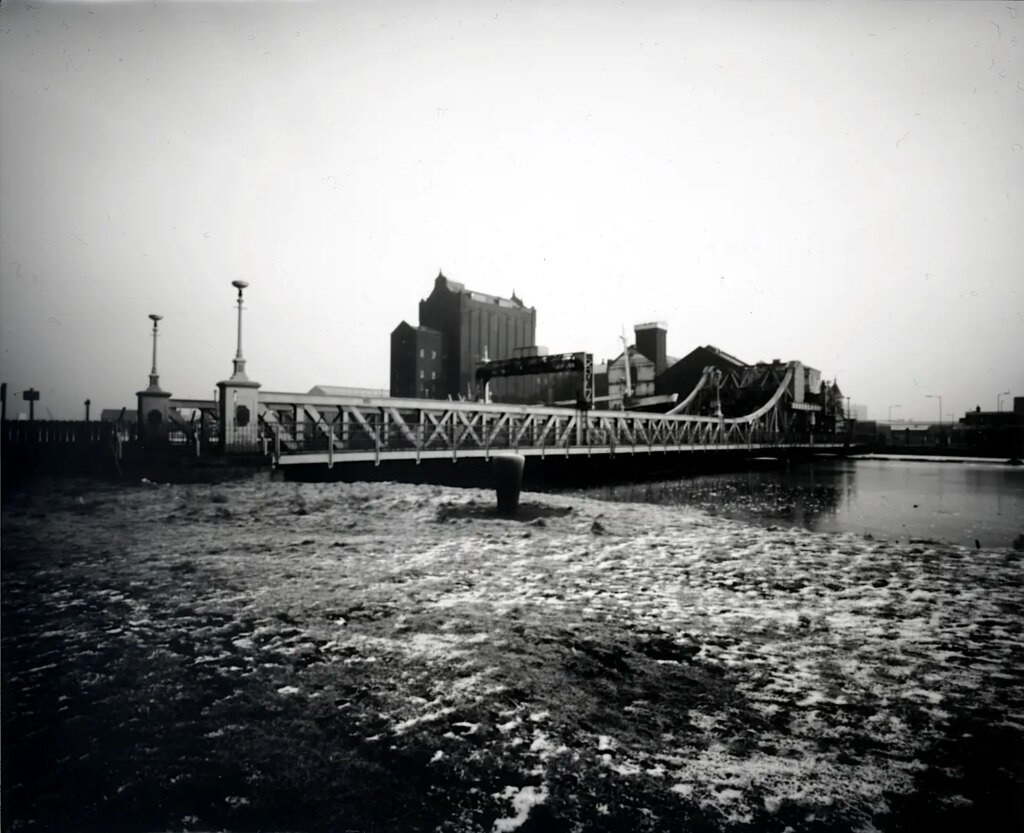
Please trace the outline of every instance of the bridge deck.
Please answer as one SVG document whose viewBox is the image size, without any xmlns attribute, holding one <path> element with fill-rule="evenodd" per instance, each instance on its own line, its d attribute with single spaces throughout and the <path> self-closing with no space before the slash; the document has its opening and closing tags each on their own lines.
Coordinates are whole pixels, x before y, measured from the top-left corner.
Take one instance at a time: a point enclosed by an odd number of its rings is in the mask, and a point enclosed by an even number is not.
<svg viewBox="0 0 1024 833">
<path fill-rule="evenodd" d="M 761 444 L 699 444 L 660 446 L 607 446 L 552 448 L 523 447 L 519 448 L 459 449 L 454 453 L 449 449 L 419 450 L 412 449 L 324 452 L 305 452 L 282 454 L 276 461 L 277 466 L 324 465 L 363 462 L 450 460 L 456 461 L 461 458 L 482 459 L 515 453 L 530 457 L 551 458 L 632 455 L 647 455 L 677 453 L 762 452 L 802 449 L 832 455 L 844 448 L 840 445 L 789 443 L 765 443 Z"/>
</svg>

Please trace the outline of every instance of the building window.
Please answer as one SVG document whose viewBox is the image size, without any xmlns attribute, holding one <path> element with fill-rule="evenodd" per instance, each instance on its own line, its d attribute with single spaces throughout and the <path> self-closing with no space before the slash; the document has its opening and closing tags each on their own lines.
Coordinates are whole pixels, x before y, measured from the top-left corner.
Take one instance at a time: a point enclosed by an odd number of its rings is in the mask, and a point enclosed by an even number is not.
<svg viewBox="0 0 1024 833">
<path fill-rule="evenodd" d="M 436 380 L 436 372 L 432 371 L 431 374 L 431 378 L 432 380 Z"/>
<path fill-rule="evenodd" d="M 436 360 L 437 356 L 436 350 L 432 350 L 431 353 L 431 358 Z"/>
<path fill-rule="evenodd" d="M 424 354 L 425 352 L 423 348 L 420 348 L 419 353 L 420 358 L 424 358 Z"/>
<path fill-rule="evenodd" d="M 419 375 L 420 379 L 424 379 L 424 371 L 422 370 L 420 370 Z"/>
</svg>

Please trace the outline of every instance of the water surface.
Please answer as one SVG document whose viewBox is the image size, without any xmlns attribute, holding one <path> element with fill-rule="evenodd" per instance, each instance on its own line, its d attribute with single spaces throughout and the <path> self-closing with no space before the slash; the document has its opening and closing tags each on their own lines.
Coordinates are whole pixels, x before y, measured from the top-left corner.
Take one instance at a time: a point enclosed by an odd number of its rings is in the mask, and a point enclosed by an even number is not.
<svg viewBox="0 0 1024 833">
<path fill-rule="evenodd" d="M 761 523 L 794 525 L 818 531 L 849 531 L 892 539 L 925 539 L 974 546 L 977 541 L 984 547 L 1008 547 L 1024 529 L 1024 468 L 989 462 L 964 463 L 836 459 L 780 467 L 769 465 L 746 472 L 704 475 L 666 482 L 604 486 L 582 492 L 589 496 L 616 501 L 673 504 L 696 508 L 709 513 Z"/>
</svg>

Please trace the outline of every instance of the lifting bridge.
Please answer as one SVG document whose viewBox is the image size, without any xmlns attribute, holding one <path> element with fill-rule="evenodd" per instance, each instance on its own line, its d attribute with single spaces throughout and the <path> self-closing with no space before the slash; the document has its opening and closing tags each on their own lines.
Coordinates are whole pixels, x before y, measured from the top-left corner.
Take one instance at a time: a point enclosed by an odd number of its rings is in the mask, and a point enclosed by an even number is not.
<svg viewBox="0 0 1024 833">
<path fill-rule="evenodd" d="M 675 452 L 726 451 L 762 452 L 786 448 L 813 448 L 826 451 L 843 446 L 843 438 L 833 433 L 813 435 L 795 416 L 801 409 L 793 399 L 792 379 L 800 364 L 781 365 L 763 404 L 745 415 L 729 417 L 684 412 L 712 385 L 721 385 L 721 377 L 708 369 L 692 394 L 669 413 L 594 410 L 576 408 L 402 398 L 288 393 L 259 391 L 256 419 L 243 427 L 234 426 L 223 438 L 224 451 L 263 451 L 277 466 L 326 465 L 354 462 L 481 458 L 512 452 L 528 456 L 645 454 Z M 172 409 L 190 407 L 203 412 L 203 425 L 211 414 L 212 401 L 171 400 Z M 189 425 L 179 414 L 171 419 L 182 430 Z M 197 424 L 190 439 L 201 433 Z"/>
</svg>

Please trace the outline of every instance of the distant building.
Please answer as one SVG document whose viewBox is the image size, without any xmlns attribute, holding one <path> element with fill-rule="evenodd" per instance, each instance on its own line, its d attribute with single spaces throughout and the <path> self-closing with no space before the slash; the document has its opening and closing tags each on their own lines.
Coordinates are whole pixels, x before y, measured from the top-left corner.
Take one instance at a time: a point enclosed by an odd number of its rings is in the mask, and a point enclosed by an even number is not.
<svg viewBox="0 0 1024 833">
<path fill-rule="evenodd" d="M 130 408 L 110 408 L 102 409 L 100 416 L 100 421 L 107 422 L 122 422 L 132 424 L 136 423 L 138 415 L 137 408 L 133 406 Z"/>
<path fill-rule="evenodd" d="M 536 309 L 527 307 L 514 293 L 510 299 L 472 291 L 438 273 L 431 294 L 419 304 L 419 328 L 403 322 L 392 332 L 391 387 L 393 395 L 441 398 L 478 398 L 474 375 L 485 354 L 489 360 L 511 358 L 517 349 L 535 344 Z M 437 364 L 423 364 L 432 353 L 437 353 Z"/>
<path fill-rule="evenodd" d="M 680 400 L 685 399 L 693 390 L 700 380 L 705 369 L 710 366 L 716 367 L 723 372 L 737 371 L 749 367 L 746 363 L 728 353 L 711 345 L 695 348 L 695 349 L 668 367 L 656 379 L 655 389 L 657 394 L 677 394 Z"/>
<path fill-rule="evenodd" d="M 633 399 L 652 396 L 655 392 L 656 365 L 654 361 L 641 353 L 635 345 L 629 345 L 626 351 L 609 363 L 607 371 L 608 391 L 608 409 L 622 409 L 627 387 L 627 377 L 626 364 L 628 355 L 629 369 L 629 384 Z"/>
<path fill-rule="evenodd" d="M 449 392 L 446 384 L 444 356 L 444 338 L 441 332 L 425 326 L 414 327 L 403 320 L 391 334 L 391 359 L 390 392 L 392 397 L 445 399 Z"/>
<path fill-rule="evenodd" d="M 959 422 L 958 435 L 964 446 L 972 451 L 982 454 L 1004 455 L 1008 457 L 1024 457 L 1024 397 L 1014 397 L 1013 410 L 991 411 L 982 411 L 979 406 L 973 411 L 969 411 Z"/>
</svg>

